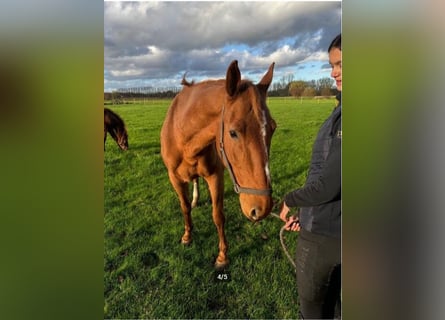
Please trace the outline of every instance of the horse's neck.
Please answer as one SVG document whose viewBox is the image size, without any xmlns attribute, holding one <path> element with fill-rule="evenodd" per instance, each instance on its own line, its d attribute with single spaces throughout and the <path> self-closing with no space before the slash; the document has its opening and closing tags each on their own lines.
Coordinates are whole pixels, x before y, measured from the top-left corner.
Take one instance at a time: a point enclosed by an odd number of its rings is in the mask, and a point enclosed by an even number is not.
<svg viewBox="0 0 445 320">
<path fill-rule="evenodd" d="M 108 121 L 108 123 L 106 123 L 106 129 L 111 136 L 117 141 L 118 137 L 119 139 L 123 134 L 125 129 L 124 128 L 119 121 Z"/>
<path fill-rule="evenodd" d="M 219 126 L 219 118 L 214 116 L 213 116 L 206 121 L 203 121 L 200 126 L 194 127 L 192 128 L 188 128 L 186 137 L 185 138 L 185 143 L 187 148 L 190 149 L 192 154 L 195 155 L 201 151 L 204 148 L 215 141 L 217 133 Z"/>
<path fill-rule="evenodd" d="M 204 108 L 203 105 L 192 108 L 189 111 L 192 116 L 192 121 L 198 121 L 192 125 L 187 121 L 183 128 L 184 138 L 184 149 L 188 155 L 192 157 L 195 156 L 208 146 L 214 142 L 219 131 L 221 120 L 222 103 L 220 106 L 216 105 L 209 105 L 209 106 Z"/>
</svg>

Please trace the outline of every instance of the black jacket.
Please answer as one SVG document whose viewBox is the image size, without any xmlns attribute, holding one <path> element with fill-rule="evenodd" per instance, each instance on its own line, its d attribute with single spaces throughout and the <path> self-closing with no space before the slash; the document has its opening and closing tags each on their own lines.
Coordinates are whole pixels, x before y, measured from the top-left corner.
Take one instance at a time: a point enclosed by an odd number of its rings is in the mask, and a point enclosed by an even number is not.
<svg viewBox="0 0 445 320">
<path fill-rule="evenodd" d="M 328 119 L 324 122 L 319 131 L 313 146 L 311 162 L 307 179 L 304 186 L 287 194 L 284 199 L 285 203 L 290 207 L 300 207 L 299 218 L 300 226 L 308 231 L 316 233 L 341 238 L 341 138 L 342 134 L 341 123 L 341 101 Z"/>
</svg>

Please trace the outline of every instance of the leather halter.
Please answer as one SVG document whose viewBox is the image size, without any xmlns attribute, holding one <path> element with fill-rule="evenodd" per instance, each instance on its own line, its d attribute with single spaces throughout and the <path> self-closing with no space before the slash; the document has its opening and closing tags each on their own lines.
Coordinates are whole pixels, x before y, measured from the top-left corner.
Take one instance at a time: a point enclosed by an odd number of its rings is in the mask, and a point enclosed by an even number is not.
<svg viewBox="0 0 445 320">
<path fill-rule="evenodd" d="M 225 166 L 228 170 L 230 176 L 234 186 L 234 191 L 239 194 L 240 193 L 269 196 L 272 194 L 272 189 L 260 189 L 246 188 L 242 187 L 238 184 L 229 161 L 226 155 L 224 148 L 223 135 L 224 137 L 224 113 L 225 107 L 223 104 L 222 111 L 221 119 L 220 134 L 220 152 Z"/>
</svg>

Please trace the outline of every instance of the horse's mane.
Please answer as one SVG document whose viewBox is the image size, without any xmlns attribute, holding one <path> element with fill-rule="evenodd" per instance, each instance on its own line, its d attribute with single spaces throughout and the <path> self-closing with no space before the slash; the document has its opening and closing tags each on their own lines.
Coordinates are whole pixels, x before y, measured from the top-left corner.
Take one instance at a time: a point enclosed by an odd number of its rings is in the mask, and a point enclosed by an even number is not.
<svg viewBox="0 0 445 320">
<path fill-rule="evenodd" d="M 241 80 L 240 84 L 238 85 L 236 94 L 241 94 L 249 88 L 249 87 L 254 84 L 249 80 Z"/>
<path fill-rule="evenodd" d="M 183 78 L 181 82 L 181 85 L 188 86 L 192 86 L 194 83 L 193 79 L 192 82 L 188 82 L 186 79 L 186 74 L 187 74 L 186 72 L 183 76 Z"/>
<path fill-rule="evenodd" d="M 122 133 L 126 131 L 125 124 L 122 118 L 117 114 L 111 110 L 107 108 L 104 108 L 104 112 L 106 116 L 105 121 L 107 125 L 107 127 L 109 126 L 111 130 L 117 130 L 120 134 L 122 131 Z"/>
</svg>

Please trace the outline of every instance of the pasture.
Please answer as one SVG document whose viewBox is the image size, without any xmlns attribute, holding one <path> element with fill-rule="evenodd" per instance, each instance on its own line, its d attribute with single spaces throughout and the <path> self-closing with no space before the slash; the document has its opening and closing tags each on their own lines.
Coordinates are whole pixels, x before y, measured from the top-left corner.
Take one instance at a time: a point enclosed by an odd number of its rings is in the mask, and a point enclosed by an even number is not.
<svg viewBox="0 0 445 320">
<path fill-rule="evenodd" d="M 176 194 L 168 179 L 167 171 L 160 156 L 159 134 L 170 100 L 155 100 L 146 105 L 132 104 L 107 106 L 121 116 L 125 121 L 129 137 L 129 150 L 121 151 L 112 139 L 107 139 L 104 160 L 104 318 L 297 318 L 295 274 L 280 245 L 279 231 L 283 223 L 271 216 L 256 224 L 249 222 L 241 212 L 238 199 L 227 172 L 225 176 L 224 204 L 226 220 L 225 231 L 229 247 L 228 254 L 231 264 L 223 271 L 230 279 L 218 279 L 213 264 L 218 252 L 218 238 L 211 214 L 211 205 L 205 183 L 202 179 L 200 185 L 201 197 L 197 208 L 192 211 L 194 226 L 192 244 L 184 247 L 180 242 L 184 228 L 183 219 Z M 305 180 L 310 159 L 312 145 L 319 127 L 335 106 L 334 100 L 311 101 L 277 98 L 268 98 L 268 105 L 273 117 L 277 123 L 277 128 L 272 139 L 270 162 L 274 200 L 279 201 L 284 194 L 302 185 Z M 286 233 L 286 241 L 292 256 L 298 236 L 294 233 Z"/>
</svg>

